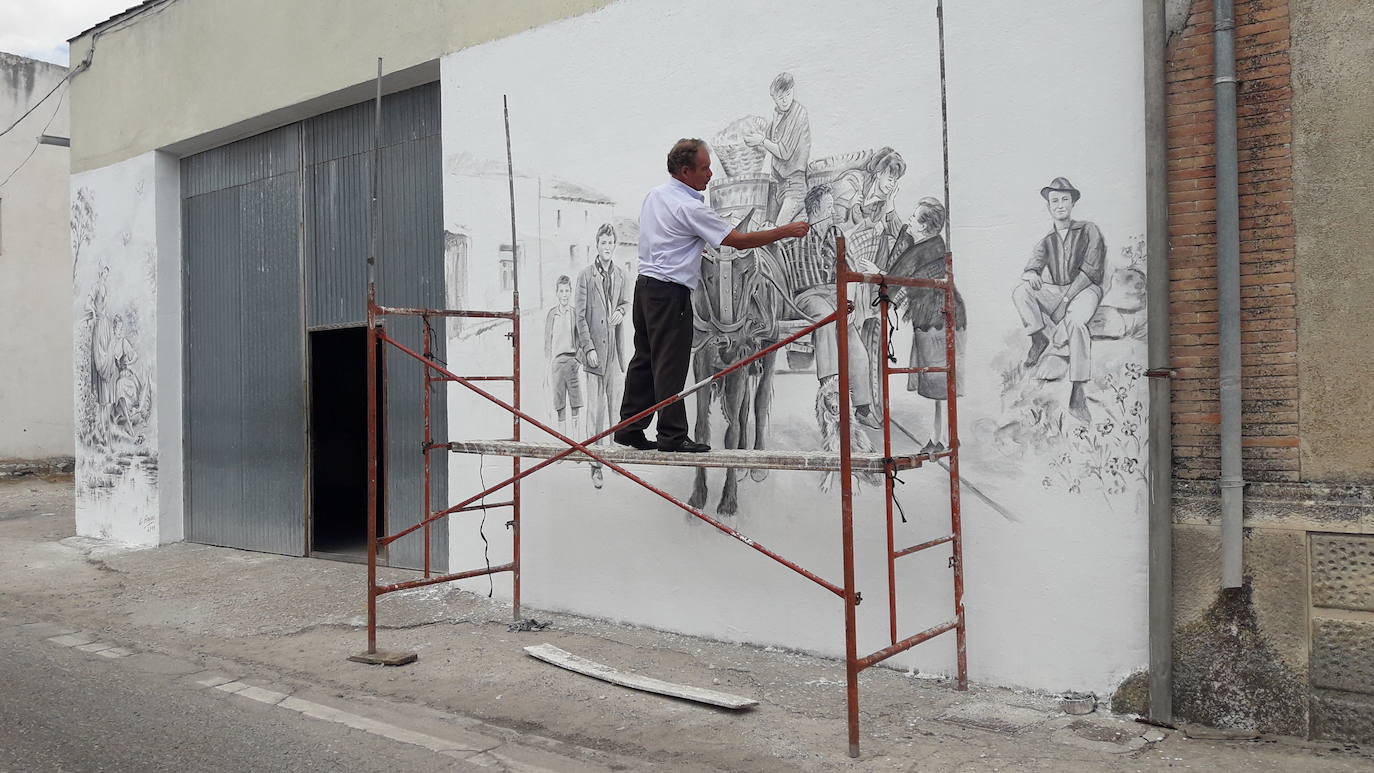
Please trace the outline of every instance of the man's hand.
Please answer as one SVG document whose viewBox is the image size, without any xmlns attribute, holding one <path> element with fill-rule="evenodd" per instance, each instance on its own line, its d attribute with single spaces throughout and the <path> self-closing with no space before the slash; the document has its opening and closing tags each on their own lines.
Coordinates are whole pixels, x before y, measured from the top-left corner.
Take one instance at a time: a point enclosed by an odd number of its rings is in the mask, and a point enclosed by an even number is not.
<svg viewBox="0 0 1374 773">
<path fill-rule="evenodd" d="M 763 135 L 755 133 L 753 134 L 749 134 L 744 137 L 744 142 L 747 146 L 756 148 L 763 143 L 764 139 Z"/>
<path fill-rule="evenodd" d="M 610 318 L 610 325 L 614 326 L 620 324 L 624 317 L 624 312 L 617 308 L 612 314 Z"/>
<path fill-rule="evenodd" d="M 799 238 L 806 235 L 809 230 L 809 224 L 804 221 L 799 221 L 768 230 L 745 233 L 735 230 L 726 235 L 721 244 L 741 251 L 771 244 L 786 238 Z"/>
<path fill-rule="evenodd" d="M 588 365 L 592 368 L 596 368 L 600 367 L 599 357 L 596 350 L 592 349 L 587 351 L 586 357 Z"/>
<path fill-rule="evenodd" d="M 857 261 L 857 266 L 862 273 L 877 274 L 882 273 L 878 265 L 870 259 L 866 258 L 862 258 Z"/>
<path fill-rule="evenodd" d="M 1031 290 L 1038 291 L 1042 288 L 1043 282 L 1039 272 L 1027 272 L 1023 274 L 1023 279 L 1029 286 Z"/>
</svg>

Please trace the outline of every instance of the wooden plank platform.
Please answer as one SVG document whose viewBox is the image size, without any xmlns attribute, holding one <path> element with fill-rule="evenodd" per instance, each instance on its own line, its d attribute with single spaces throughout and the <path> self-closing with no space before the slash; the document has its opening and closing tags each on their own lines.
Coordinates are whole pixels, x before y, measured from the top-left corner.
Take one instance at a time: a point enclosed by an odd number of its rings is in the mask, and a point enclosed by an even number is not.
<svg viewBox="0 0 1374 773">
<path fill-rule="evenodd" d="M 626 465 L 641 464 L 650 465 L 750 469 L 772 469 L 828 472 L 840 470 L 838 454 L 816 451 L 743 450 L 714 450 L 704 453 L 670 453 L 655 451 L 642 451 L 618 445 L 598 446 L 598 453 L 608 461 Z M 445 445 L 456 453 L 548 459 L 567 449 L 567 445 L 559 443 L 542 443 L 493 440 L 453 441 Z M 851 455 L 854 472 L 884 473 L 885 467 L 882 455 L 873 453 Z M 893 457 L 897 470 L 913 469 L 930 459 L 927 454 Z M 579 451 L 564 458 L 587 462 L 587 457 Z"/>
<path fill-rule="evenodd" d="M 531 656 L 562 668 L 618 685 L 735 710 L 747 708 L 757 705 L 755 700 L 713 690 L 678 684 L 626 672 L 571 654 L 553 645 L 546 643 L 541 645 L 524 647 L 525 651 Z"/>
</svg>

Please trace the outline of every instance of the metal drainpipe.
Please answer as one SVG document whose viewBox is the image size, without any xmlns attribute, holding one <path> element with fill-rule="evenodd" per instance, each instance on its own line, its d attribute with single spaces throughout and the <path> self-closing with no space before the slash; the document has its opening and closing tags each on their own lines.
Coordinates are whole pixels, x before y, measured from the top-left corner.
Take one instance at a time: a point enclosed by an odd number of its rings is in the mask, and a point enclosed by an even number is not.
<svg viewBox="0 0 1374 773">
<path fill-rule="evenodd" d="M 1146 231 L 1149 392 L 1149 449 L 1150 489 L 1149 516 L 1149 719 L 1160 724 L 1172 724 L 1172 637 L 1173 633 L 1171 427 L 1169 349 L 1168 195 L 1167 178 L 1166 77 L 1167 36 L 1164 0 L 1143 0 L 1147 227 Z"/>
<path fill-rule="evenodd" d="M 1243 480 L 1241 462 L 1241 395 L 1239 245 L 1236 118 L 1236 92 L 1234 38 L 1234 0 L 1214 0 L 1216 237 L 1219 316 L 1220 403 L 1221 419 L 1221 467 L 1220 486 L 1222 510 L 1222 584 L 1224 588 L 1239 588 L 1242 583 Z"/>
</svg>

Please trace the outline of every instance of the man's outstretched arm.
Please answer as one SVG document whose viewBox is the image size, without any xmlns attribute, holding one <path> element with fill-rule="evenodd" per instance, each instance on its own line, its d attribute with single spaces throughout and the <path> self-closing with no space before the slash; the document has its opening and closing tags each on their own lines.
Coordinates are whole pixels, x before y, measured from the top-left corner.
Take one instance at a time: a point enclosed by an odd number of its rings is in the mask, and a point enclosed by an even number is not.
<svg viewBox="0 0 1374 773">
<path fill-rule="evenodd" d="M 799 238 L 805 236 L 809 229 L 809 224 L 803 221 L 798 221 L 774 228 L 746 233 L 733 230 L 722 240 L 721 244 L 739 250 L 745 250 L 763 246 L 788 238 Z"/>
</svg>

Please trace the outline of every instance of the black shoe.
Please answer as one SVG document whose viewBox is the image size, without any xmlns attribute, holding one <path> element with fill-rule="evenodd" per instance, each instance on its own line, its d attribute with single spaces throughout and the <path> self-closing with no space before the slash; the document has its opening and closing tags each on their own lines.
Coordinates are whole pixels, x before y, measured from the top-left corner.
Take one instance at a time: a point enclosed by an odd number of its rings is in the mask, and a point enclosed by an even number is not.
<svg viewBox="0 0 1374 773">
<path fill-rule="evenodd" d="M 706 444 L 694 441 L 689 438 L 683 438 L 677 441 L 667 443 L 660 441 L 657 445 L 658 450 L 664 452 L 701 453 L 710 451 L 711 447 Z"/>
<path fill-rule="evenodd" d="M 657 444 L 646 437 L 642 431 L 629 431 L 625 432 L 617 432 L 613 434 L 613 439 L 615 443 L 633 448 L 639 450 L 654 450 L 658 448 Z"/>
<path fill-rule="evenodd" d="M 875 430 L 881 430 L 882 426 L 870 410 L 869 406 L 865 405 L 856 409 L 855 414 L 855 419 L 862 425 Z"/>
</svg>

